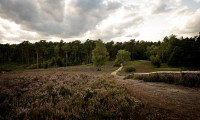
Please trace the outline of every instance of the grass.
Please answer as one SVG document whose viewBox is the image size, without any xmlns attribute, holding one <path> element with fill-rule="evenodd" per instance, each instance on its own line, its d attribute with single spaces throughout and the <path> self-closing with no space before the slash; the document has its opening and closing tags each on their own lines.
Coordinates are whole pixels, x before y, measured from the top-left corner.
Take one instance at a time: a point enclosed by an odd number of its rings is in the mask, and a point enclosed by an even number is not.
<svg viewBox="0 0 200 120">
<path fill-rule="evenodd" d="M 116 67 L 108 69 L 104 69 L 101 71 L 106 72 L 112 72 L 118 69 L 120 67 Z"/>
<path fill-rule="evenodd" d="M 28 66 L 25 65 L 17 64 L 11 63 L 13 64 L 0 64 L 0 72 L 6 71 L 4 72 L 14 71 L 18 71 L 28 69 L 26 67 Z"/>
<path fill-rule="evenodd" d="M 136 68 L 136 72 L 139 73 L 156 72 L 154 71 L 178 71 L 185 70 L 185 68 L 173 67 L 171 67 L 165 64 L 162 64 L 160 68 L 157 68 L 152 65 L 150 61 L 146 60 L 138 60 L 134 61 L 131 61 L 125 64 L 128 66 L 128 65 L 132 66 Z"/>
<path fill-rule="evenodd" d="M 146 60 L 136 60 L 132 61 L 129 61 L 129 63 L 144 63 L 149 61 Z"/>
<path fill-rule="evenodd" d="M 185 70 L 185 68 L 180 68 L 176 67 L 178 68 L 168 66 L 167 64 L 162 64 L 160 68 L 157 68 L 151 64 L 151 61 L 145 60 L 137 60 L 133 61 L 130 61 L 124 64 L 124 65 L 123 69 L 119 72 L 117 74 L 121 76 L 125 76 L 127 77 L 131 74 L 126 72 L 125 73 L 125 68 L 128 66 L 134 67 L 137 70 L 133 72 L 136 73 L 146 73 L 158 71 L 178 71 Z"/>
<path fill-rule="evenodd" d="M 183 69 L 181 68 L 166 67 L 162 67 L 164 68 L 160 67 L 162 68 L 155 68 L 156 71 L 181 71 Z"/>
<path fill-rule="evenodd" d="M 81 67 L 90 67 L 94 65 L 91 64 L 86 64 L 82 65 L 78 65 Z"/>
</svg>

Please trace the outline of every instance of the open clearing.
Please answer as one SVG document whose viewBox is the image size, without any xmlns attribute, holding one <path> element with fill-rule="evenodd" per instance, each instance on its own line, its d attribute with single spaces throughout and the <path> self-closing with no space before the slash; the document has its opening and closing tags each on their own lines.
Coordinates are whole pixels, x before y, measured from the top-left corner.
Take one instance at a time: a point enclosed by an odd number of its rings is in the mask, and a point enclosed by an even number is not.
<svg viewBox="0 0 200 120">
<path fill-rule="evenodd" d="M 125 80 L 115 72 L 114 77 L 110 73 L 116 69 L 116 67 L 112 67 L 113 63 L 109 65 L 105 66 L 101 72 L 97 72 L 95 67 L 89 66 L 68 67 L 60 68 L 30 70 L 2 73 L 0 75 L 0 105 L 1 119 L 79 119 L 105 119 L 109 118 L 116 119 L 170 119 L 181 119 L 196 120 L 200 119 L 200 88 L 192 88 L 162 83 L 143 82 L 143 81 L 127 79 Z"/>
</svg>

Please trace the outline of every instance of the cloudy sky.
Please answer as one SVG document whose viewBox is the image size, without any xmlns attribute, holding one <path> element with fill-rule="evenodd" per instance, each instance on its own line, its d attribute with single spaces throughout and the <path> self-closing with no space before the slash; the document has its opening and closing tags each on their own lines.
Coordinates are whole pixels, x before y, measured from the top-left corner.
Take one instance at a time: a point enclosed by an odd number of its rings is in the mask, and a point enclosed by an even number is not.
<svg viewBox="0 0 200 120">
<path fill-rule="evenodd" d="M 29 40 L 31 42 L 35 42 L 40 40 L 57 41 L 63 40 L 66 42 L 76 40 L 84 41 L 87 39 L 101 39 L 106 42 L 111 40 L 118 41 L 126 41 L 132 39 L 150 41 L 155 41 L 162 40 L 164 36 L 174 34 L 178 36 L 190 37 L 196 35 L 200 32 L 200 0 L 0 0 L 0 43 L 19 43 L 25 40 Z"/>
</svg>

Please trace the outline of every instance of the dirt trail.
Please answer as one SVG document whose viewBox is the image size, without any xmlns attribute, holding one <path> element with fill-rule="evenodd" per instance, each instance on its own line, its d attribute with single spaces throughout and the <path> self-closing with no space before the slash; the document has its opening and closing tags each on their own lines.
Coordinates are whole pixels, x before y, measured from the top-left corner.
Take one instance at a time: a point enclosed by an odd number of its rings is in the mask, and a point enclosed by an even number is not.
<svg viewBox="0 0 200 120">
<path fill-rule="evenodd" d="M 158 119 L 174 119 L 193 120 L 200 120 L 200 89 L 198 88 L 192 88 L 164 83 L 152 82 L 144 82 L 140 80 L 130 80 L 132 79 L 123 80 L 124 76 L 119 76 L 118 77 L 117 72 L 122 69 L 123 66 L 118 69 L 116 73 L 113 72 L 112 75 L 114 75 L 114 78 L 118 84 L 125 86 L 133 96 L 140 100 L 140 101 L 146 105 L 147 105 L 151 112 L 155 113 Z"/>
</svg>

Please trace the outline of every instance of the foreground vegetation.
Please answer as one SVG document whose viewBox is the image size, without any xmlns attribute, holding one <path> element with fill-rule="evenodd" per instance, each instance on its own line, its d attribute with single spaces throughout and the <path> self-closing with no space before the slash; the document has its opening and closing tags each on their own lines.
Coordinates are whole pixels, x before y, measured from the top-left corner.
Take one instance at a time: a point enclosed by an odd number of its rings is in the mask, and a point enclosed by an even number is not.
<svg viewBox="0 0 200 120">
<path fill-rule="evenodd" d="M 136 102 L 135 98 L 130 95 L 125 87 L 121 86 L 115 84 L 115 82 L 108 72 L 94 72 L 96 68 L 92 67 L 71 67 L 67 68 L 58 68 L 34 70 L 23 71 L 12 73 L 12 72 L 1 74 L 0 75 L 0 119 L 109 119 L 145 119 L 146 116 L 140 112 L 143 108 L 141 103 Z M 108 67 L 109 70 L 113 67 Z"/>
</svg>

